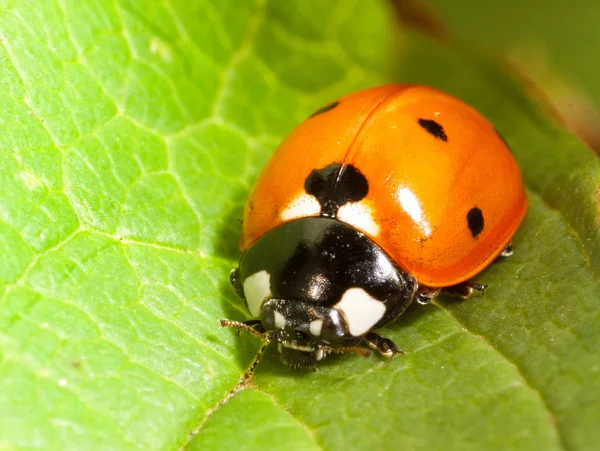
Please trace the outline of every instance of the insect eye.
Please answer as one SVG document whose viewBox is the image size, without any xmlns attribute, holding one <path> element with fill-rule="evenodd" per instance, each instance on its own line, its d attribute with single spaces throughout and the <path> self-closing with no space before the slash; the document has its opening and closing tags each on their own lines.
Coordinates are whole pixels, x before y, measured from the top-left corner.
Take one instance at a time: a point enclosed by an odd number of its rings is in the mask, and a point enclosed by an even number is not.
<svg viewBox="0 0 600 451">
<path fill-rule="evenodd" d="M 342 341 L 345 338 L 346 334 L 345 328 L 343 326 L 340 321 L 339 316 L 332 314 L 323 320 L 323 325 L 321 331 L 321 337 L 326 341 L 330 343 L 334 343 Z"/>
</svg>

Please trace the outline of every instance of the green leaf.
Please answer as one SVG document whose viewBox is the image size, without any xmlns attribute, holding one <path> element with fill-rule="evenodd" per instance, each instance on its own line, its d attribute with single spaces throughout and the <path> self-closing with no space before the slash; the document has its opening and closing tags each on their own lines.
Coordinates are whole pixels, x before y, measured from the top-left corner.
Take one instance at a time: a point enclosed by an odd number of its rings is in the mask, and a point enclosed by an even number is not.
<svg viewBox="0 0 600 451">
<path fill-rule="evenodd" d="M 530 100 L 503 66 L 461 48 L 438 46 L 411 34 L 403 35 L 400 55 L 393 51 L 397 37 L 391 9 L 386 1 L 234 0 L 187 2 L 182 0 L 89 2 L 44 0 L 35 9 L 16 1 L 0 6 L 1 147 L 4 153 L 0 168 L 0 246 L 4 251 L 0 274 L 3 297 L 0 306 L 0 449 L 365 449 L 592 449 L 599 440 L 600 397 L 598 303 L 600 296 L 600 163 L 588 150 L 544 116 L 542 106 Z M 432 84 L 457 94 L 484 112 L 506 137 L 523 169 L 532 206 L 515 240 L 515 255 L 484 272 L 478 279 L 490 285 L 485 297 L 458 303 L 444 299 L 434 305 L 413 308 L 384 333 L 401 345 L 407 355 L 390 361 L 349 356 L 332 357 L 314 374 L 291 373 L 281 366 L 275 353 L 269 352 L 249 385 L 237 386 L 260 345 L 256 340 L 218 327 L 219 318 L 246 319 L 248 314 L 228 286 L 228 272 L 237 262 L 241 211 L 255 176 L 284 135 L 312 111 L 343 93 L 392 80 Z"/>
<path fill-rule="evenodd" d="M 270 449 L 317 450 L 321 449 L 311 430 L 297 420 L 271 397 L 262 391 L 249 388 L 234 396 L 218 409 L 214 413 L 202 427 L 201 431 L 186 449 L 191 450 L 216 449 L 255 449 L 259 450 Z"/>
</svg>

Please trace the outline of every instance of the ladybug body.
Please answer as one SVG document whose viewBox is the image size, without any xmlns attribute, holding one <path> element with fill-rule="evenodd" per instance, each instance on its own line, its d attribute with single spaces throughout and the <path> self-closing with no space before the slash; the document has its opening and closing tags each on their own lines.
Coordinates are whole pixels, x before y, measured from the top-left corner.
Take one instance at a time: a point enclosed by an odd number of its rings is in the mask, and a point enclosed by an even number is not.
<svg viewBox="0 0 600 451">
<path fill-rule="evenodd" d="M 422 86 L 388 85 L 351 94 L 323 107 L 298 126 L 279 147 L 257 181 L 245 209 L 241 245 L 243 252 L 238 269 L 232 271 L 231 282 L 256 320 L 245 323 L 224 321 L 222 325 L 241 328 L 276 341 L 283 361 L 293 367 L 312 367 L 328 353 L 352 351 L 364 354 L 367 346 L 389 356 L 401 352 L 391 341 L 371 332 L 397 318 L 414 300 L 424 303 L 442 291 L 465 297 L 485 287 L 469 280 L 500 255 L 509 255 L 510 242 L 526 212 L 527 202 L 519 168 L 510 150 L 491 124 L 465 103 L 439 91 Z"/>
</svg>

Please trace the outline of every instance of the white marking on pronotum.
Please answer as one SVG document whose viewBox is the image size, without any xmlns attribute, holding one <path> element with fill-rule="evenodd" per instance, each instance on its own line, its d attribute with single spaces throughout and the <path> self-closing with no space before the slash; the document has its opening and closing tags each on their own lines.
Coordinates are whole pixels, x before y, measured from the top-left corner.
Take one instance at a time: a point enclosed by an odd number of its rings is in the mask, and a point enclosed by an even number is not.
<svg viewBox="0 0 600 451">
<path fill-rule="evenodd" d="M 268 298 L 272 296 L 272 293 L 270 287 L 270 275 L 267 271 L 263 270 L 254 274 L 246 279 L 243 284 L 243 290 L 250 313 L 255 317 L 259 316 L 262 303 Z"/>
<path fill-rule="evenodd" d="M 367 292 L 361 288 L 354 287 L 347 290 L 343 295 L 341 299 L 334 307 L 343 313 L 348 325 L 350 333 L 354 336 L 359 336 L 364 334 L 368 331 L 384 316 L 386 309 L 384 304 L 371 296 Z"/>
<path fill-rule="evenodd" d="M 322 328 L 323 323 L 323 319 L 319 319 L 312 321 L 309 325 L 309 329 L 310 333 L 314 336 L 320 336 Z"/>
<path fill-rule="evenodd" d="M 373 218 L 372 209 L 364 202 L 354 202 L 352 203 L 347 203 L 340 207 L 337 213 L 337 218 L 357 228 L 374 237 L 378 235 L 380 230 L 379 226 Z"/>
<path fill-rule="evenodd" d="M 321 207 L 317 199 L 313 196 L 306 193 L 302 193 L 292 200 L 280 214 L 281 219 L 286 221 L 292 219 L 310 216 L 315 216 L 319 214 L 321 210 Z"/>
<path fill-rule="evenodd" d="M 286 323 L 286 319 L 285 318 L 282 314 L 277 311 L 275 311 L 274 314 L 274 319 L 275 327 L 280 329 L 284 327 Z"/>
</svg>

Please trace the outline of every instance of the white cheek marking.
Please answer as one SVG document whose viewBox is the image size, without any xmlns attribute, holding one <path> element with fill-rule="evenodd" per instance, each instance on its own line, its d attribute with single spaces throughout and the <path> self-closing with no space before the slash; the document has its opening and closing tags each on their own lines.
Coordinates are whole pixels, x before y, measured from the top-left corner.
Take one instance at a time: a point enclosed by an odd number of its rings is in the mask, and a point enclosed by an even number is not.
<svg viewBox="0 0 600 451">
<path fill-rule="evenodd" d="M 322 360 L 324 358 L 325 354 L 323 350 L 322 349 L 318 349 L 315 354 L 315 357 L 317 361 Z"/>
<path fill-rule="evenodd" d="M 284 316 L 280 313 L 276 311 L 274 313 L 274 319 L 275 327 L 280 329 L 284 327 L 286 323 L 286 320 Z"/>
<path fill-rule="evenodd" d="M 309 325 L 309 329 L 310 333 L 314 336 L 320 336 L 322 328 L 323 322 L 324 321 L 320 319 L 312 321 Z"/>
<path fill-rule="evenodd" d="M 259 316 L 261 307 L 264 300 L 272 296 L 270 285 L 270 274 L 263 270 L 254 274 L 246 279 L 243 284 L 243 290 L 250 313 L 255 317 Z"/>
<path fill-rule="evenodd" d="M 374 220 L 371 208 L 365 202 L 356 202 L 352 203 L 347 203 L 339 208 L 337 215 L 338 219 L 358 228 L 363 231 L 372 236 L 377 236 L 380 230 L 379 226 Z"/>
<path fill-rule="evenodd" d="M 367 292 L 361 288 L 350 288 L 344 294 L 341 299 L 334 307 L 342 312 L 347 321 L 350 333 L 354 336 L 359 336 L 364 334 L 368 331 L 384 316 L 386 309 L 384 304 L 371 296 Z"/>
<path fill-rule="evenodd" d="M 292 219 L 310 216 L 315 216 L 319 214 L 321 210 L 321 207 L 317 199 L 313 196 L 306 193 L 302 193 L 289 203 L 285 209 L 280 214 L 281 219 L 286 221 Z"/>
</svg>

